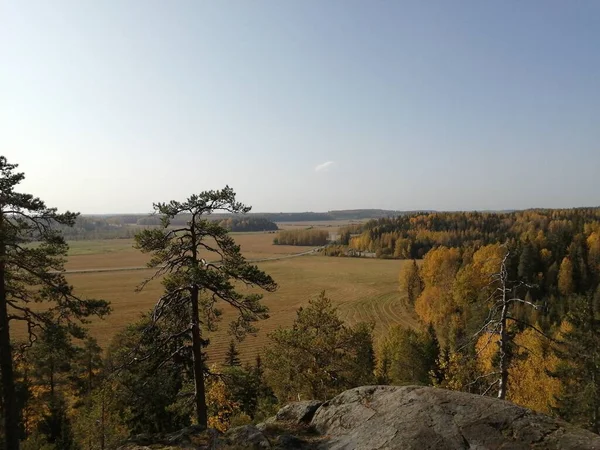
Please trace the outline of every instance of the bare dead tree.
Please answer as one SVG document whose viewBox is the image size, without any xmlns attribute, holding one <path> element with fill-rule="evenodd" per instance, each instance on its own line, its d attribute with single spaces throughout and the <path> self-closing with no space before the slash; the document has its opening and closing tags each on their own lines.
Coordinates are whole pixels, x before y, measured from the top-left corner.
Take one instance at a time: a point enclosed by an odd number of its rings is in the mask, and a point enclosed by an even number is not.
<svg viewBox="0 0 600 450">
<path fill-rule="evenodd" d="M 533 329 L 541 335 L 548 338 L 542 330 L 530 323 L 515 317 L 513 312 L 515 304 L 523 304 L 537 310 L 539 306 L 518 296 L 519 290 L 524 287 L 533 287 L 522 282 L 509 280 L 507 264 L 510 254 L 508 249 L 501 262 L 499 271 L 491 275 L 490 285 L 494 288 L 488 300 L 490 304 L 489 311 L 482 327 L 472 336 L 471 341 L 486 333 L 488 337 L 483 347 L 478 350 L 479 354 L 494 341 L 494 337 L 497 336 L 498 354 L 497 370 L 481 376 L 476 381 L 484 378 L 497 377 L 490 383 L 485 391 L 484 396 L 497 385 L 498 389 L 497 397 L 501 400 L 506 398 L 508 387 L 509 369 L 513 358 L 514 336 L 509 330 L 511 322 L 523 327 Z"/>
</svg>

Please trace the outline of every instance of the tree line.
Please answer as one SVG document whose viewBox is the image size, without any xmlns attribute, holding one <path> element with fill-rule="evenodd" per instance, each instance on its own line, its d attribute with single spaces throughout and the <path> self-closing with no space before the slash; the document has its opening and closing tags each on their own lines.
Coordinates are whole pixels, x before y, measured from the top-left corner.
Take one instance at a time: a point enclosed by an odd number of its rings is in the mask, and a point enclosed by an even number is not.
<svg viewBox="0 0 600 450">
<path fill-rule="evenodd" d="M 279 231 L 273 242 L 276 245 L 312 246 L 322 246 L 327 244 L 329 240 L 329 232 L 325 230 L 321 230 L 309 228 L 310 229 L 298 230 L 285 230 Z"/>
<path fill-rule="evenodd" d="M 404 259 L 420 259 L 432 248 L 440 246 L 453 247 L 478 246 L 496 243 L 503 243 L 509 240 L 525 243 L 530 242 L 539 249 L 543 247 L 552 252 L 556 259 L 564 256 L 570 244 L 578 234 L 588 236 L 597 230 L 597 224 L 600 220 L 600 208 L 577 208 L 573 209 L 548 209 L 530 210 L 501 213 L 465 212 L 450 212 L 418 213 L 367 221 L 358 235 L 356 229 L 352 230 L 353 235 L 346 243 L 353 249 L 376 253 L 380 257 L 390 257 Z"/>
</svg>

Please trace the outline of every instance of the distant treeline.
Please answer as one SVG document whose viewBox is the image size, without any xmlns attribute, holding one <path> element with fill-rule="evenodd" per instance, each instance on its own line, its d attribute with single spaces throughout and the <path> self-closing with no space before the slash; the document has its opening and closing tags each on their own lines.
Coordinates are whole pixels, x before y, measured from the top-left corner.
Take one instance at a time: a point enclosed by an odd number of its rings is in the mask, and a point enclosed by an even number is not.
<svg viewBox="0 0 600 450">
<path fill-rule="evenodd" d="M 232 217 L 260 217 L 275 222 L 327 221 L 338 220 L 360 220 L 373 218 L 392 217 L 402 214 L 408 214 L 408 212 L 376 209 L 358 209 L 354 210 L 339 210 L 324 212 L 256 213 L 249 213 L 243 216 L 237 216 L 229 214 L 216 214 L 212 215 L 212 219 L 228 219 Z M 155 216 L 144 214 L 124 214 L 122 215 L 109 215 L 87 216 L 99 219 L 104 219 L 113 224 L 130 225 L 159 225 L 159 219 Z M 173 219 L 172 223 L 175 225 L 181 225 L 185 223 L 189 220 L 189 215 L 182 214 Z"/>
<path fill-rule="evenodd" d="M 329 235 L 328 231 L 312 229 L 308 229 L 304 230 L 288 230 L 280 231 L 273 242 L 276 245 L 285 245 L 308 246 L 321 246 L 327 244 Z"/>
<path fill-rule="evenodd" d="M 83 240 L 108 239 L 133 238 L 136 231 L 139 231 L 139 227 L 133 227 L 130 225 L 114 222 L 108 219 L 97 216 L 79 216 L 76 220 L 74 227 L 61 226 L 57 226 L 61 231 L 66 240 Z"/>
<path fill-rule="evenodd" d="M 126 216 L 103 217 L 99 216 L 79 216 L 74 227 L 59 227 L 67 240 L 83 240 L 106 239 L 132 238 L 141 228 L 160 225 L 160 219 L 156 216 L 148 216 L 140 217 L 130 215 Z M 219 224 L 231 231 L 236 232 L 269 231 L 274 231 L 278 229 L 275 223 L 263 217 L 251 216 L 239 216 L 218 220 Z M 171 222 L 175 226 L 185 224 L 190 217 L 178 216 Z"/>
<path fill-rule="evenodd" d="M 421 258 L 431 249 L 439 246 L 454 247 L 478 247 L 489 244 L 513 241 L 535 245 L 538 251 L 548 249 L 557 260 L 565 256 L 565 252 L 570 243 L 578 239 L 584 239 L 600 227 L 600 208 L 579 208 L 555 210 L 546 209 L 521 211 L 506 213 L 456 212 L 422 213 L 372 220 L 363 224 L 362 233 L 351 237 L 344 236 L 348 241 L 349 248 L 361 251 L 376 252 L 378 257 L 392 257 L 406 259 Z"/>
<path fill-rule="evenodd" d="M 273 222 L 263 217 L 249 216 L 245 216 L 243 217 L 235 217 L 219 221 L 219 224 L 225 228 L 233 232 L 272 231 L 278 230 L 278 226 Z"/>
</svg>

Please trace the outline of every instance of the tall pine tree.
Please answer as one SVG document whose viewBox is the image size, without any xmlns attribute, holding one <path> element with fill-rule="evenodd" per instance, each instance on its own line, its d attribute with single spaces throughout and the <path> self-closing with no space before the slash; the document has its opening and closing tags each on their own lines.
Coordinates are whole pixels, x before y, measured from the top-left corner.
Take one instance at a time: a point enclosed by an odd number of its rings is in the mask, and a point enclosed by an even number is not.
<svg viewBox="0 0 600 450">
<path fill-rule="evenodd" d="M 191 335 L 193 354 L 196 413 L 198 423 L 206 428 L 208 422 L 204 377 L 204 365 L 202 349 L 206 342 L 202 338 L 201 324 L 207 330 L 221 313 L 216 307 L 217 302 L 228 304 L 238 311 L 238 317 L 231 325 L 231 330 L 238 339 L 247 333 L 255 331 L 254 322 L 267 317 L 267 308 L 260 303 L 261 295 L 254 293 L 238 293 L 239 284 L 258 287 L 270 292 L 278 288 L 273 279 L 255 266 L 248 263 L 242 255 L 238 246 L 225 228 L 208 217 L 215 212 L 246 213 L 251 209 L 237 201 L 233 190 L 228 186 L 218 191 L 206 191 L 190 197 L 184 202 L 175 201 L 154 204 L 154 211 L 161 215 L 162 228 L 145 230 L 136 235 L 136 244 L 139 249 L 153 255 L 148 266 L 157 269 L 154 277 L 163 276 L 164 294 L 156 304 L 152 316 L 153 323 L 163 320 L 171 314 L 188 314 L 191 318 L 191 326 L 182 329 L 158 345 L 168 344 L 174 338 L 186 334 Z M 170 227 L 171 221 L 177 216 L 183 214 L 190 218 L 182 226 Z"/>
<path fill-rule="evenodd" d="M 100 300 L 82 300 L 74 295 L 62 272 L 68 247 L 56 225 L 74 225 L 77 214 L 69 212 L 60 215 L 55 208 L 48 208 L 42 200 L 29 194 L 20 193 L 15 190 L 24 178 L 24 174 L 15 171 L 17 165 L 8 163 L 4 156 L 0 156 L 0 367 L 4 413 L 4 436 L 7 450 L 19 450 L 19 413 L 16 400 L 13 360 L 13 345 L 10 328 L 12 323 L 19 322 L 26 326 L 30 342 L 34 342 L 40 332 L 53 325 L 65 326 L 72 334 L 82 337 L 84 332 L 80 325 L 91 314 L 102 316 L 109 312 L 108 302 Z"/>
</svg>

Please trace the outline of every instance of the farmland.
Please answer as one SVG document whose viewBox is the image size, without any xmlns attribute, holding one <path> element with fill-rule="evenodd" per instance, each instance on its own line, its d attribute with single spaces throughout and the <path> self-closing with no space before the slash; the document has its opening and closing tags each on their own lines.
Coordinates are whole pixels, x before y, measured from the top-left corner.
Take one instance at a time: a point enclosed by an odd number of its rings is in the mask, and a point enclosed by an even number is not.
<svg viewBox="0 0 600 450">
<path fill-rule="evenodd" d="M 267 343 L 266 334 L 279 326 L 289 326 L 294 319 L 297 309 L 323 290 L 339 308 L 340 316 L 350 324 L 360 321 L 374 322 L 377 336 L 394 324 L 416 326 L 415 316 L 404 306 L 402 296 L 398 291 L 398 275 L 403 261 L 347 258 L 333 258 L 315 255 L 298 257 L 258 263 L 259 267 L 271 275 L 279 285 L 277 292 L 265 294 L 264 302 L 270 309 L 270 318 L 259 323 L 260 331 L 256 337 L 250 336 L 239 345 L 243 359 L 253 358 Z M 102 298 L 112 302 L 113 314 L 104 320 L 96 320 L 90 325 L 91 332 L 103 346 L 107 345 L 112 337 L 126 325 L 138 319 L 142 313 L 149 310 L 161 293 L 160 282 L 151 282 L 142 293 L 135 293 L 136 286 L 153 272 L 147 270 L 123 271 L 111 272 L 68 273 L 68 281 L 74 285 L 78 295 L 91 298 Z M 132 240 L 75 241 L 71 247 L 67 270 L 86 270 L 100 268 L 122 268 L 143 266 L 148 257 L 132 247 Z M 248 259 L 259 259 L 290 255 L 306 251 L 307 247 L 272 245 L 273 233 L 241 233 L 233 235 Z M 211 336 L 211 344 L 208 351 L 211 362 L 220 362 L 223 358 L 229 339 L 226 333 L 233 311 L 224 308 L 224 314 L 220 329 Z"/>
</svg>

